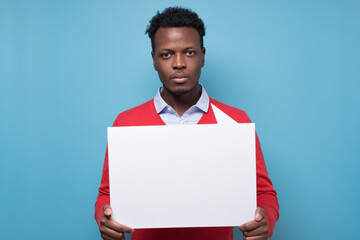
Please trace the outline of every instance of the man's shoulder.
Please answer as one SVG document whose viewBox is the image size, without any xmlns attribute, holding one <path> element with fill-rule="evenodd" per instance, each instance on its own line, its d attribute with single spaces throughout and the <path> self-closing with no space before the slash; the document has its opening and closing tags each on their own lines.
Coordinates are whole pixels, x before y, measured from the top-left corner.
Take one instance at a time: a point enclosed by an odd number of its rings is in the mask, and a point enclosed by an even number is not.
<svg viewBox="0 0 360 240">
<path fill-rule="evenodd" d="M 161 124 L 161 118 L 159 122 L 159 117 L 157 116 L 154 104 L 153 99 L 150 100 L 142 104 L 135 107 L 122 112 L 118 115 L 113 125 L 114 126 L 135 126 L 156 125 Z"/>
<path fill-rule="evenodd" d="M 150 107 L 154 107 L 153 100 L 154 99 L 152 99 L 148 101 L 135 107 L 131 108 L 120 113 L 119 114 L 118 116 L 123 117 L 132 117 L 140 112 L 147 112 L 152 108 Z"/>
<path fill-rule="evenodd" d="M 237 108 L 221 102 L 212 98 L 210 98 L 210 103 L 213 104 L 218 108 L 228 115 L 232 118 L 239 123 L 250 123 L 251 121 L 250 119 L 244 110 Z"/>
</svg>

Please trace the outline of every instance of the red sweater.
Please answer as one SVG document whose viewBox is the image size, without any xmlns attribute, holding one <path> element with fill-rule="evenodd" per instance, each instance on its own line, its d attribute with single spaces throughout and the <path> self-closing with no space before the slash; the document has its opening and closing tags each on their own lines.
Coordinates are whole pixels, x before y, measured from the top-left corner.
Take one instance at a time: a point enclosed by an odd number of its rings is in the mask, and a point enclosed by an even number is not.
<svg viewBox="0 0 360 240">
<path fill-rule="evenodd" d="M 195 228 L 174 228 L 152 229 L 136 229 L 132 234 L 131 239 L 136 240 L 155 240 L 170 239 L 174 240 L 181 239 L 194 239 L 233 240 L 233 227 L 197 227 Z M 275 223 L 279 217 L 279 207 L 277 198 L 277 194 L 273 187 L 268 175 L 259 141 L 256 134 L 256 165 L 257 187 L 257 205 L 261 207 L 265 210 L 265 214 L 269 229 L 269 237 L 272 236 Z M 136 126 L 159 125 L 166 125 L 156 112 L 153 99 L 141 105 L 123 112 L 118 115 L 113 126 Z M 210 104 L 208 112 L 204 113 L 198 124 L 217 124 L 211 104 L 213 104 L 229 116 L 239 123 L 250 123 L 251 121 L 245 112 L 210 98 Z M 99 192 L 95 206 L 95 219 L 99 225 L 103 212 L 102 207 L 106 204 L 110 204 L 109 180 L 108 163 L 108 153 L 106 148 L 102 177 Z"/>
</svg>

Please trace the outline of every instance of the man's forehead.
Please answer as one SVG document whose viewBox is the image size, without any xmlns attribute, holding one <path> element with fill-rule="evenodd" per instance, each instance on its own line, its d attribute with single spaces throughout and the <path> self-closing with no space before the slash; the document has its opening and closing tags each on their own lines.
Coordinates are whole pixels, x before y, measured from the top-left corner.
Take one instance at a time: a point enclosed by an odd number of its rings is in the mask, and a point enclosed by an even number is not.
<svg viewBox="0 0 360 240">
<path fill-rule="evenodd" d="M 178 46 L 179 44 L 184 45 L 189 45 L 186 47 L 199 47 L 200 45 L 200 36 L 198 32 L 195 28 L 191 27 L 160 27 L 156 33 L 155 36 L 155 45 L 164 47 L 166 47 L 162 45 L 173 46 Z"/>
<path fill-rule="evenodd" d="M 191 34 L 198 35 L 198 33 L 196 29 L 194 27 L 190 26 L 182 26 L 180 27 L 161 27 L 157 30 L 156 34 L 160 32 L 161 33 L 171 33 L 180 35 L 185 34 Z"/>
</svg>

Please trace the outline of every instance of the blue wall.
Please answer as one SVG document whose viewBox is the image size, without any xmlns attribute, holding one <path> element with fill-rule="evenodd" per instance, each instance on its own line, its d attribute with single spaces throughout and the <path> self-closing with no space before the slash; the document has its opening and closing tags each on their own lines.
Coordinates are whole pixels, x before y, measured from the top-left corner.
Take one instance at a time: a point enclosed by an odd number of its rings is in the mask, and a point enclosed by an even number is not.
<svg viewBox="0 0 360 240">
<path fill-rule="evenodd" d="M 274 239 L 352 239 L 357 230 L 360 212 L 359 174 L 360 72 L 360 1 L 268 1 L 229 1 L 221 3 L 217 1 L 122 1 L 118 0 L 26 1 L 12 1 L 0 0 L 0 162 L 0 239 L 100 239 L 93 215 L 93 206 L 100 180 L 106 141 L 106 127 L 110 126 L 118 113 L 152 98 L 160 84 L 156 73 L 152 67 L 150 41 L 144 33 L 146 25 L 155 12 L 171 5 L 187 6 L 198 12 L 208 27 L 204 41 L 207 48 L 206 64 L 200 80 L 212 97 L 247 111 L 257 127 L 270 176 L 278 193 L 281 217 L 275 229 Z M 235 235 L 240 238 L 238 229 Z"/>
</svg>

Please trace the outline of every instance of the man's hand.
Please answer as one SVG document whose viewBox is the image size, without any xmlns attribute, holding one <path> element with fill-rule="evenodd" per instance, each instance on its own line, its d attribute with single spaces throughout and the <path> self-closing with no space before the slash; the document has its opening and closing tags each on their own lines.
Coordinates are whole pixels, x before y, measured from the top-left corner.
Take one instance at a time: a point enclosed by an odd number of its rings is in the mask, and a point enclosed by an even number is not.
<svg viewBox="0 0 360 240">
<path fill-rule="evenodd" d="M 259 207 L 258 206 L 255 212 L 255 216 L 254 220 L 248 222 L 240 226 L 239 228 L 243 233 L 243 239 L 246 240 L 264 240 L 268 239 L 268 237 L 269 231 L 268 226 L 263 208 Z"/>
<path fill-rule="evenodd" d="M 132 233 L 134 230 L 131 228 L 120 224 L 111 218 L 112 212 L 110 205 L 104 205 L 103 208 L 103 213 L 102 218 L 100 222 L 100 225 L 99 229 L 101 233 L 101 237 L 105 240 L 125 240 L 125 234 L 123 233 Z"/>
</svg>

